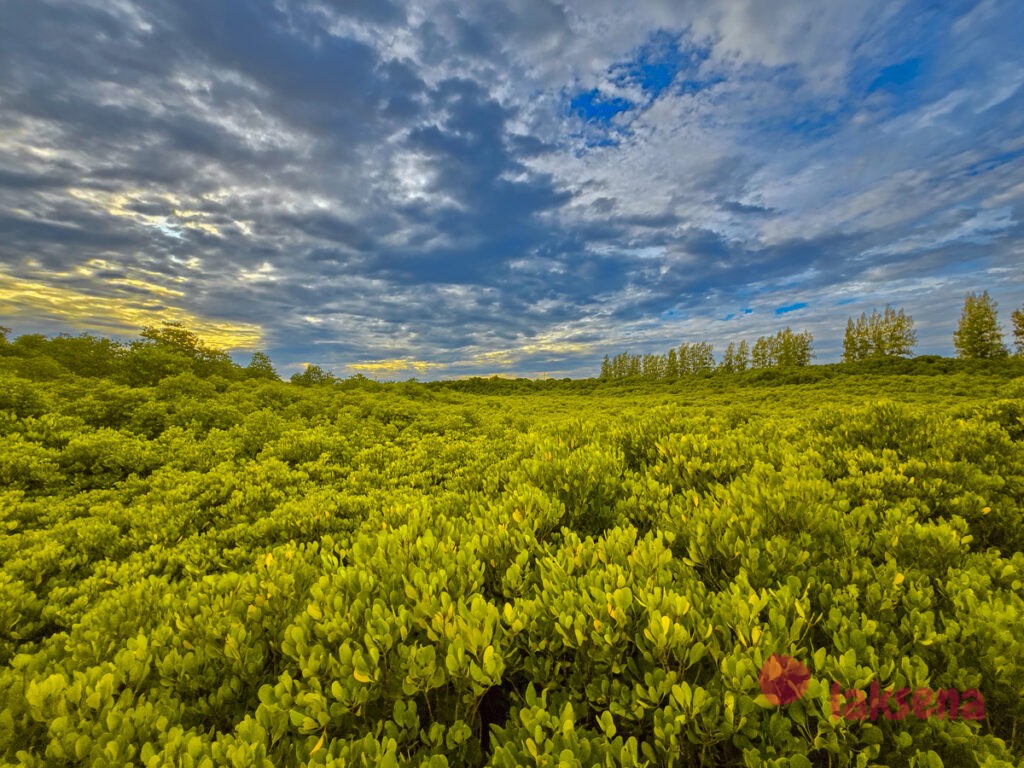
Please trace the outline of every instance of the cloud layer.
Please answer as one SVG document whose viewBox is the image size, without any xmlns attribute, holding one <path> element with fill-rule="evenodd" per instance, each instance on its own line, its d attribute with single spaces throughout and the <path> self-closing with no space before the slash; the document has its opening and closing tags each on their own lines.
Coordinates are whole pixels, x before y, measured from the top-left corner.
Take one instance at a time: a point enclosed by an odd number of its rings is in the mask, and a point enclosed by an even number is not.
<svg viewBox="0 0 1024 768">
<path fill-rule="evenodd" d="M 128 335 L 165 317 L 182 319 L 224 346 L 267 349 L 285 373 L 313 361 L 342 375 L 359 372 L 393 378 L 486 374 L 591 376 L 606 351 L 659 351 L 684 341 L 752 338 L 788 324 L 814 332 L 819 361 L 836 360 L 846 316 L 889 303 L 903 306 L 917 321 L 922 351 L 946 354 L 965 291 L 989 289 L 1006 311 L 1024 302 L 1024 64 L 1014 30 L 1024 27 L 1024 8 L 1009 1 L 953 4 L 824 1 L 810 15 L 797 0 L 635 3 L 629 15 L 608 0 L 529 0 L 505 6 L 448 2 L 165 0 L 10 0 L 0 34 L 0 315 L 17 332 L 77 329 Z"/>
</svg>

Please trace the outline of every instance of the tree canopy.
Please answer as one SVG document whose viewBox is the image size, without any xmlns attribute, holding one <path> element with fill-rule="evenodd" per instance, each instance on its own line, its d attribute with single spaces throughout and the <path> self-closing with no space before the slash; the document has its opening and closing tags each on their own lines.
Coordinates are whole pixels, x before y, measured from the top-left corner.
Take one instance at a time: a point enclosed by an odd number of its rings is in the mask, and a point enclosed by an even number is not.
<svg viewBox="0 0 1024 768">
<path fill-rule="evenodd" d="M 899 357 L 908 357 L 917 343 L 917 338 L 912 317 L 905 314 L 903 309 L 896 310 L 890 306 L 886 306 L 883 313 L 873 310 L 870 316 L 863 313 L 855 322 L 852 317 L 848 318 L 844 339 L 843 362 L 852 362 L 872 358 Z"/>
<path fill-rule="evenodd" d="M 1020 356 L 1024 356 L 1024 307 L 1016 309 L 1012 312 L 1011 316 L 1016 354 Z"/>
<path fill-rule="evenodd" d="M 1002 331 L 997 319 L 997 302 L 990 297 L 986 290 L 980 296 L 972 292 L 966 296 L 959 323 L 953 338 L 958 357 L 972 359 L 985 359 L 1005 357 L 1009 354 L 1002 340 Z"/>
</svg>

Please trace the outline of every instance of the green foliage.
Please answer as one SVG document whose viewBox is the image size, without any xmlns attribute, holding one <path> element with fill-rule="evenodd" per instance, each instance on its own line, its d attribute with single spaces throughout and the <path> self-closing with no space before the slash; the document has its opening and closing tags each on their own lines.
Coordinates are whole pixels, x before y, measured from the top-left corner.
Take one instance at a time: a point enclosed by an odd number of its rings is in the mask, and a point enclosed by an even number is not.
<svg viewBox="0 0 1024 768">
<path fill-rule="evenodd" d="M 292 384 L 303 386 L 312 386 L 331 383 L 335 381 L 333 376 L 317 365 L 310 364 L 300 373 L 293 374 L 290 380 Z"/>
<path fill-rule="evenodd" d="M 165 322 L 159 327 L 147 327 L 140 333 L 141 339 L 130 344 L 123 365 L 126 380 L 133 386 L 152 386 L 164 378 L 189 372 L 205 378 L 217 375 L 227 378 L 239 378 L 240 372 L 224 351 L 209 347 L 193 332 L 176 322 Z"/>
<path fill-rule="evenodd" d="M 257 351 L 253 355 L 250 362 L 245 370 L 248 378 L 277 380 L 279 377 L 270 359 L 265 353 Z"/>
<path fill-rule="evenodd" d="M 123 352 L 121 345 L 106 338 L 99 338 L 86 334 L 75 337 L 63 334 L 50 340 L 46 350 L 47 354 L 67 370 L 79 376 L 98 377 L 108 377 L 116 374 Z"/>
<path fill-rule="evenodd" d="M 959 357 L 971 359 L 985 359 L 1006 357 L 1008 353 L 1002 341 L 1002 334 L 997 317 L 997 304 L 985 290 L 980 296 L 970 292 L 966 297 L 960 320 L 954 335 L 954 345 Z"/>
<path fill-rule="evenodd" d="M 641 378 L 648 381 L 664 380 L 671 381 L 684 377 L 707 374 L 713 371 L 715 367 L 712 347 L 708 342 L 683 343 L 678 349 L 671 349 L 664 355 L 651 354 L 633 355 L 622 353 L 610 359 L 606 356 L 602 364 L 600 378 L 604 380 L 622 378 Z"/>
<path fill-rule="evenodd" d="M 750 353 L 749 346 L 746 340 L 741 340 L 738 344 L 735 342 L 730 342 L 723 356 L 719 369 L 726 373 L 735 373 L 744 371 L 750 366 Z"/>
<path fill-rule="evenodd" d="M 917 336 L 914 330 L 912 317 L 906 315 L 902 309 L 898 311 L 888 305 L 881 315 L 874 309 L 870 317 L 863 313 L 855 322 L 852 317 L 848 319 L 844 339 L 843 362 L 853 362 L 873 358 L 908 357 L 917 341 Z"/>
<path fill-rule="evenodd" d="M 0 412 L 5 411 L 16 417 L 22 418 L 41 415 L 49 410 L 50 406 L 49 397 L 47 392 L 24 379 L 4 371 L 0 373 Z"/>
<path fill-rule="evenodd" d="M 731 376 L 670 374 L 701 351 L 609 360 L 606 382 L 467 381 L 384 385 L 361 379 L 307 387 L 201 364 L 201 343 L 174 326 L 112 354 L 111 379 L 62 362 L 49 341 L 29 338 L 15 355 L 0 355 L 0 765 L 458 766 L 1015 766 L 1024 760 L 1024 656 L 1017 636 L 1024 619 L 1024 369 L 1020 360 L 867 360 L 835 366 L 742 368 L 734 346 Z M 831 683 L 847 688 L 978 689 L 985 696 L 986 718 L 854 721 L 832 717 Z M 802 700 L 774 707 L 760 695 L 758 671 L 777 652 L 806 663 L 812 677 Z M 27 378 L 21 364 L 46 356 L 65 368 L 57 378 Z M 107 360 L 99 340 L 71 341 Z M 640 371 L 633 381 L 614 372 L 622 363 Z"/>
<path fill-rule="evenodd" d="M 712 372 L 715 366 L 712 345 L 706 342 L 698 342 L 680 345 L 678 353 L 678 362 L 680 375 L 692 375 Z"/>
<path fill-rule="evenodd" d="M 1015 348 L 1017 356 L 1024 356 L 1024 306 L 1014 310 L 1011 314 L 1011 318 L 1013 330 Z"/>
<path fill-rule="evenodd" d="M 220 377 L 228 381 L 242 378 L 246 376 L 259 378 L 276 377 L 267 357 L 257 352 L 249 369 L 241 369 L 233 363 L 226 352 L 208 346 L 193 332 L 176 322 L 166 322 L 158 327 L 146 327 L 140 334 L 140 338 L 126 345 L 107 339 L 81 333 L 78 337 L 62 334 L 50 339 L 40 334 L 21 335 L 13 342 L 7 342 L 5 332 L 0 348 L 0 355 L 18 359 L 10 368 L 21 376 L 36 381 L 46 381 L 70 374 L 81 377 L 114 379 L 135 387 L 153 386 L 164 378 L 188 372 L 204 378 Z"/>
<path fill-rule="evenodd" d="M 807 331 L 796 333 L 789 326 L 771 336 L 762 336 L 757 339 L 751 350 L 751 368 L 808 366 L 813 356 L 812 346 L 813 336 Z"/>
<path fill-rule="evenodd" d="M 726 373 L 739 373 L 751 368 L 767 368 L 808 366 L 813 357 L 812 344 L 813 338 L 809 332 L 794 333 L 789 327 L 769 337 L 760 337 L 752 347 L 744 340 L 730 343 L 725 352 L 721 362 L 716 365 L 712 345 L 706 342 L 684 343 L 677 349 L 671 349 L 664 355 L 645 354 L 637 355 L 622 353 L 611 358 L 605 355 L 599 376 L 599 380 L 640 379 L 648 381 L 672 381 L 710 374 L 715 371 Z"/>
</svg>

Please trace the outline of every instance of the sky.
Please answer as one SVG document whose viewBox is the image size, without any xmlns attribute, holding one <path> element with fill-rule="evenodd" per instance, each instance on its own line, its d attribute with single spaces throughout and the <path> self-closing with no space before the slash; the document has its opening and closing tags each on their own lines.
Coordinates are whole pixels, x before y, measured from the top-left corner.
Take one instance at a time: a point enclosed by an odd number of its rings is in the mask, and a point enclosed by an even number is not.
<svg viewBox="0 0 1024 768">
<path fill-rule="evenodd" d="M 661 352 L 685 342 L 711 341 L 719 355 L 730 341 L 771 334 L 786 326 L 813 333 L 817 363 L 839 360 L 846 318 L 891 304 L 914 316 L 921 354 L 953 355 L 952 336 L 966 292 L 989 290 L 1009 337 L 1009 311 L 1024 304 L 1024 6 L 1017 0 L 918 2 L 819 0 L 750 0 L 613 2 L 609 0 L 518 0 L 514 3 L 370 0 L 4 0 L 0 25 L 0 323 L 20 333 L 91 333 L 129 339 L 164 320 L 179 320 L 244 363 L 253 350 L 266 350 L 285 377 L 312 363 L 335 373 L 393 380 L 482 376 L 581 377 L 596 375 L 604 354 Z"/>
</svg>

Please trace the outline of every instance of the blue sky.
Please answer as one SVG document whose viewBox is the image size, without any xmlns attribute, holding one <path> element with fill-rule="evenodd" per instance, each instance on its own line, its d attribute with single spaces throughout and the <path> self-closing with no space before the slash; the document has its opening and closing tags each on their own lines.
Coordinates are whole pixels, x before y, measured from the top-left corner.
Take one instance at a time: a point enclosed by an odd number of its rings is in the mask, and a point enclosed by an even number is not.
<svg viewBox="0 0 1024 768">
<path fill-rule="evenodd" d="M 1017 31 L 1024 28 L 1024 5 L 1006 0 L 960 3 L 821 1 L 812 14 L 798 1 L 636 2 L 627 14 L 612 0 L 525 0 L 509 5 L 421 0 L 283 0 L 273 3 L 232 0 L 7 0 L 0 39 L 0 322 L 18 333 L 80 331 L 129 337 L 162 319 L 180 319 L 245 360 L 252 349 L 266 349 L 285 376 L 315 362 L 342 376 L 361 373 L 387 379 L 476 375 L 585 376 L 594 374 L 604 353 L 661 351 L 684 342 L 709 340 L 720 353 L 730 341 L 792 328 L 812 331 L 819 362 L 838 360 L 846 317 L 892 303 L 916 318 L 920 353 L 952 354 L 951 337 L 965 292 L 986 289 L 999 301 L 1004 325 L 1024 299 L 1024 61 Z"/>
</svg>

